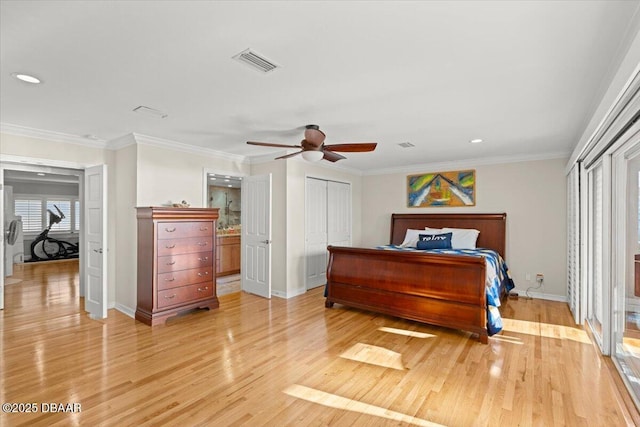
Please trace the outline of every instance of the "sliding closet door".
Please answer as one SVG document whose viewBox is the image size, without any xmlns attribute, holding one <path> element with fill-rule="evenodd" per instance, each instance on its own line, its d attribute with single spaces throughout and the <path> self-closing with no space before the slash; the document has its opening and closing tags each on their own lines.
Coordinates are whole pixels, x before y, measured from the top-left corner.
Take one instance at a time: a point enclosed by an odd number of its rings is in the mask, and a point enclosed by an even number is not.
<svg viewBox="0 0 640 427">
<path fill-rule="evenodd" d="M 328 237 L 328 244 L 338 246 L 351 246 L 351 193 L 350 184 L 338 182 L 329 181 L 327 189 L 328 195 L 328 215 L 327 219 Z"/>
<path fill-rule="evenodd" d="M 326 284 L 327 251 L 328 237 L 327 222 L 328 198 L 327 191 L 328 185 L 327 181 L 313 178 L 307 178 L 305 193 L 306 201 L 305 206 L 306 218 L 306 288 L 309 289 Z"/>
<path fill-rule="evenodd" d="M 326 273 L 328 258 L 327 245 L 342 246 L 351 246 L 351 188 L 350 184 L 307 177 L 306 182 L 306 275 L 306 288 L 310 289 L 326 284 Z"/>
</svg>

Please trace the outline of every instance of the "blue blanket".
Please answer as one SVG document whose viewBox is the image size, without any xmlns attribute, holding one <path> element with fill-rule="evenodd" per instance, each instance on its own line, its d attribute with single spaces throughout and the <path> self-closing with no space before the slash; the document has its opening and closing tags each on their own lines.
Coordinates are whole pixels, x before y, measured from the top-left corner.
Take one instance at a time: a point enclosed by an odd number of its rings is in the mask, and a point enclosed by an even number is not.
<svg viewBox="0 0 640 427">
<path fill-rule="evenodd" d="M 468 256 L 484 257 L 486 264 L 486 278 L 485 285 L 487 305 L 487 330 L 489 336 L 496 334 L 502 330 L 502 321 L 498 307 L 501 305 L 500 299 L 501 291 L 503 288 L 508 292 L 514 288 L 515 286 L 510 276 L 506 262 L 502 258 L 496 251 L 488 249 L 442 249 L 420 250 L 411 247 L 407 248 L 394 245 L 386 245 L 384 246 L 378 246 L 377 249 L 399 251 L 407 251 L 424 253 L 429 254 L 448 254 Z"/>
</svg>

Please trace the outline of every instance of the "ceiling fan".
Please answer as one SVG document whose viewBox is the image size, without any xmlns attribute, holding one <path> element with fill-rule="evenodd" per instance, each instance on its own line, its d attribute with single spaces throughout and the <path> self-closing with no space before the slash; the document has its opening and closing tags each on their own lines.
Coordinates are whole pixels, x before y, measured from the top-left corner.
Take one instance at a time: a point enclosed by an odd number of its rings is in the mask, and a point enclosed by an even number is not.
<svg viewBox="0 0 640 427">
<path fill-rule="evenodd" d="M 326 135 L 320 130 L 318 125 L 305 125 L 304 138 L 299 145 L 290 145 L 261 142 L 247 141 L 247 144 L 271 147 L 294 148 L 299 148 L 302 150 L 297 152 L 278 157 L 275 159 L 284 159 L 301 154 L 305 160 L 312 161 L 318 161 L 324 159 L 333 162 L 347 158 L 335 152 L 366 152 L 373 151 L 376 147 L 378 143 L 346 143 L 325 145 L 324 142 Z"/>
</svg>

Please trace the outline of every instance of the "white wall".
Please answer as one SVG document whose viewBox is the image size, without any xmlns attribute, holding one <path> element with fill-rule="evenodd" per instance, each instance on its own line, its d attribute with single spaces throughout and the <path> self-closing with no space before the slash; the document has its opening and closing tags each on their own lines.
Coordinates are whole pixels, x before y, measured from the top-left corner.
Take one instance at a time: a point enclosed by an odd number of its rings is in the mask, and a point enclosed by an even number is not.
<svg viewBox="0 0 640 427">
<path fill-rule="evenodd" d="M 136 213 L 137 179 L 137 147 L 134 143 L 115 151 L 115 167 L 110 171 L 115 177 L 117 191 L 114 199 L 109 200 L 109 204 L 117 207 L 115 215 L 117 220 L 110 227 L 115 233 L 117 261 L 115 300 L 117 308 L 133 317 L 137 303 L 137 227 Z"/>
<path fill-rule="evenodd" d="M 545 274 L 544 292 L 548 298 L 561 299 L 566 298 L 566 183 L 564 169 L 567 158 L 546 160 L 528 161 L 513 163 L 475 166 L 466 164 L 458 169 L 476 169 L 476 206 L 461 208 L 408 208 L 406 200 L 406 175 L 444 170 L 455 170 L 459 168 L 439 169 L 435 170 L 422 168 L 406 173 L 364 176 L 362 184 L 362 246 L 369 247 L 389 243 L 391 213 L 445 213 L 458 212 L 507 213 L 507 236 L 506 259 L 517 289 L 521 291 L 535 284 L 535 273 Z M 525 281 L 526 274 L 531 274 L 532 282 Z"/>
<path fill-rule="evenodd" d="M 222 159 L 209 155 L 168 149 L 151 145 L 138 143 L 138 173 L 137 177 L 138 187 L 137 202 L 139 206 L 159 206 L 171 203 L 178 203 L 185 199 L 193 207 L 207 207 L 206 202 L 202 196 L 207 193 L 203 188 L 203 178 L 204 168 L 217 169 L 240 175 L 248 174 L 250 166 L 246 164 Z"/>
</svg>

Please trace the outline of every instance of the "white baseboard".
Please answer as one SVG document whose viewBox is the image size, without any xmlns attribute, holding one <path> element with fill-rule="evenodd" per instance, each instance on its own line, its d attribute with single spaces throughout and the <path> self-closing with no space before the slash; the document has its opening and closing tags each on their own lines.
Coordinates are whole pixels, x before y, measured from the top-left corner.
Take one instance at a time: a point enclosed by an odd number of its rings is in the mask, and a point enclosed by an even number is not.
<svg viewBox="0 0 640 427">
<path fill-rule="evenodd" d="M 286 292 L 279 291 L 275 290 L 272 289 L 271 294 L 273 296 L 286 299 L 287 297 L 287 296 Z"/>
<path fill-rule="evenodd" d="M 272 289 L 271 294 L 273 296 L 286 299 L 292 298 L 303 294 L 306 292 L 306 289 L 302 288 L 304 289 L 297 289 L 289 293 L 284 292 L 275 290 Z"/>
<path fill-rule="evenodd" d="M 541 299 L 560 302 L 568 302 L 567 297 L 559 295 L 542 293 L 540 292 L 535 292 L 530 290 L 527 295 L 526 289 L 521 289 L 515 288 L 510 292 L 515 292 L 519 294 L 520 297 L 525 297 L 529 296 L 536 299 Z"/>
<path fill-rule="evenodd" d="M 118 303 L 116 303 L 114 307 L 115 309 L 128 316 L 132 318 L 135 318 L 135 310 L 131 308 Z"/>
</svg>

